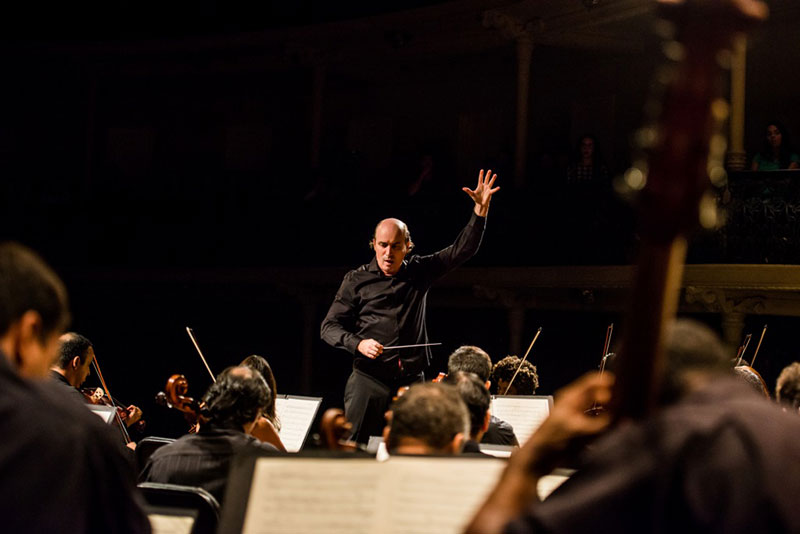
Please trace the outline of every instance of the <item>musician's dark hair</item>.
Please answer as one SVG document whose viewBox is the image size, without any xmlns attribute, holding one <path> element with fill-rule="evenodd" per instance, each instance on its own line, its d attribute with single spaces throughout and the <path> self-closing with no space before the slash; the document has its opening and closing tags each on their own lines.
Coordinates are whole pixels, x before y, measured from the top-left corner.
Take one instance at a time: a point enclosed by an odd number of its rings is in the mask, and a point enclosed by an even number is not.
<svg viewBox="0 0 800 534">
<path fill-rule="evenodd" d="M 499 380 L 510 382 L 519 367 L 519 370 L 513 383 L 517 391 L 521 395 L 534 395 L 536 390 L 539 386 L 539 379 L 536 367 L 526 359 L 520 367 L 521 360 L 518 356 L 510 355 L 502 359 L 495 364 L 492 370 L 492 380 L 494 384 L 499 384 Z M 504 394 L 504 391 L 498 391 L 497 394 Z"/>
<path fill-rule="evenodd" d="M 777 380 L 775 396 L 778 402 L 792 407 L 796 410 L 800 409 L 800 362 L 793 362 L 782 370 Z"/>
<path fill-rule="evenodd" d="M 258 371 L 264 378 L 271 392 L 270 400 L 264 409 L 264 414 L 273 424 L 280 431 L 280 421 L 276 413 L 276 406 L 277 386 L 275 377 L 269 364 L 264 357 L 257 355 L 250 355 L 242 361 L 240 365 L 250 367 Z"/>
<path fill-rule="evenodd" d="M 448 358 L 447 370 L 448 374 L 454 373 L 458 371 L 470 372 L 476 374 L 479 378 L 485 382 L 490 378 L 492 364 L 490 356 L 483 350 L 476 346 L 464 345 L 455 350 Z"/>
<path fill-rule="evenodd" d="M 203 413 L 208 417 L 210 425 L 241 430 L 245 424 L 255 421 L 271 398 L 271 393 L 266 382 L 260 373 L 251 367 L 239 366 L 228 368 L 218 375 L 217 380 L 207 391 L 203 398 L 205 405 Z"/>
<path fill-rule="evenodd" d="M 61 332 L 69 324 L 68 297 L 64 284 L 51 268 L 33 251 L 17 243 L 0 243 L 0 334 L 5 334 L 13 324 L 29 311 L 36 311 L 41 318 L 42 324 L 40 338 L 43 343 L 52 334 Z"/>
<path fill-rule="evenodd" d="M 392 413 L 387 445 L 388 450 L 391 454 L 405 438 L 413 438 L 421 441 L 433 450 L 444 451 L 459 432 L 466 437 L 469 433 L 470 419 L 466 405 L 454 387 L 439 383 L 418 383 L 413 385 L 392 404 Z"/>
<path fill-rule="evenodd" d="M 769 126 L 775 126 L 781 134 L 781 144 L 779 150 L 779 167 L 782 169 L 787 169 L 791 163 L 791 156 L 793 151 L 792 144 L 791 135 L 785 125 L 780 120 L 773 120 L 766 123 L 764 127 L 764 138 L 761 153 L 761 157 L 769 161 L 773 161 L 774 155 L 766 133 Z"/>
<path fill-rule="evenodd" d="M 677 319 L 667 329 L 665 348 L 665 369 L 660 401 L 664 403 L 670 403 L 680 398 L 685 391 L 685 373 L 692 371 L 700 371 L 706 373 L 721 374 L 730 373 L 730 355 L 719 338 L 708 326 L 690 319 Z"/>
<path fill-rule="evenodd" d="M 82 365 L 85 362 L 90 348 L 94 347 L 90 340 L 83 336 L 74 332 L 70 332 L 64 335 L 58 350 L 56 365 L 62 369 L 67 369 L 73 359 L 78 356 Z"/>
<path fill-rule="evenodd" d="M 474 373 L 459 371 L 447 375 L 443 382 L 454 387 L 462 398 L 469 412 L 470 420 L 470 437 L 475 438 L 482 427 L 487 413 L 490 407 L 491 397 L 488 390 L 485 386 L 485 381 L 481 381 L 479 377 Z"/>
</svg>

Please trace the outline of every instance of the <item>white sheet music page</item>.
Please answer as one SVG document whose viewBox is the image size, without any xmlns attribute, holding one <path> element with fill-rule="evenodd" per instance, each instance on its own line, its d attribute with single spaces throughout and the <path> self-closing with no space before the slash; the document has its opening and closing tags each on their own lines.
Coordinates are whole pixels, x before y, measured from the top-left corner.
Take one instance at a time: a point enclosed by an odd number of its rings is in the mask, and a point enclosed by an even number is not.
<svg viewBox="0 0 800 534">
<path fill-rule="evenodd" d="M 276 400 L 276 412 L 281 422 L 280 438 L 288 452 L 298 452 L 302 447 L 317 410 L 321 402 L 320 398 L 287 398 L 279 396 Z"/>
<path fill-rule="evenodd" d="M 148 514 L 148 516 L 153 534 L 191 534 L 194 525 L 195 519 L 190 516 L 167 515 L 155 513 L 153 514 Z"/>
<path fill-rule="evenodd" d="M 488 458 L 433 458 L 392 456 L 384 465 L 391 468 L 390 486 L 387 491 L 391 498 L 383 500 L 380 504 L 383 508 L 381 515 L 385 521 L 380 532 L 392 534 L 460 534 L 493 488 L 506 464 L 503 460 Z"/>
<path fill-rule="evenodd" d="M 379 487 L 383 465 L 370 458 L 360 459 L 288 458 L 263 458 L 256 461 L 251 489 L 242 534 L 315 534 L 319 533 L 342 534 L 373 534 L 381 531 L 377 525 L 376 502 L 380 497 L 383 488 Z"/>
<path fill-rule="evenodd" d="M 495 396 L 492 401 L 491 410 L 493 415 L 507 422 L 512 425 L 520 445 L 523 445 L 549 415 L 549 397 L 500 396 Z"/>
<path fill-rule="evenodd" d="M 347 534 L 401 533 L 406 534 L 459 534 L 494 485 L 505 465 L 505 461 L 493 459 L 394 457 L 382 464 L 370 459 L 281 458 L 261 458 L 256 462 L 243 530 L 243 534 Z"/>
</svg>

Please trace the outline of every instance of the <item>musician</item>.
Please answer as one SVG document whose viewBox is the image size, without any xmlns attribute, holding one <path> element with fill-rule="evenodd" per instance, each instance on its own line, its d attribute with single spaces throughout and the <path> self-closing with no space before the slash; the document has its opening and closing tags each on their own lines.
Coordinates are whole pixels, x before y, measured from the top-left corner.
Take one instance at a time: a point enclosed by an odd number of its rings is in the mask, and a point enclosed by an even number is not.
<svg viewBox="0 0 800 534">
<path fill-rule="evenodd" d="M 492 369 L 491 377 L 493 382 L 497 385 L 497 394 L 520 395 L 534 395 L 539 383 L 537 368 L 533 364 L 526 360 L 523 362 L 519 357 L 511 355 L 504 358 L 497 362 Z M 513 377 L 513 385 L 511 382 Z"/>
<path fill-rule="evenodd" d="M 484 383 L 487 390 L 491 387 L 490 375 L 492 364 L 490 356 L 483 350 L 476 346 L 465 345 L 460 347 L 448 357 L 448 375 L 461 371 L 476 374 Z M 481 443 L 514 446 L 519 445 L 512 426 L 508 423 L 492 415 L 490 419 L 489 427 L 481 439 Z"/>
<path fill-rule="evenodd" d="M 464 442 L 469 435 L 470 421 L 467 408 L 457 391 L 451 386 L 438 383 L 418 383 L 412 385 L 405 393 L 393 402 L 388 423 L 383 432 L 384 441 L 390 454 L 420 455 L 439 454 L 455 455 L 461 452 Z"/>
<path fill-rule="evenodd" d="M 385 219 L 377 225 L 370 245 L 375 255 L 371 262 L 347 273 L 321 326 L 321 338 L 332 346 L 346 350 L 354 355 L 353 369 L 345 388 L 345 410 L 347 419 L 353 424 L 353 438 L 360 442 L 366 442 L 370 435 L 378 435 L 383 425 L 383 417 L 393 395 L 399 387 L 424 379 L 424 371 L 430 363 L 430 350 L 426 347 L 384 351 L 384 347 L 394 345 L 423 344 L 428 341 L 425 320 L 426 298 L 428 290 L 437 279 L 462 264 L 476 253 L 481 241 L 492 195 L 500 188 L 493 188 L 496 176 L 481 169 L 476 190 L 462 188 L 474 201 L 473 211 L 468 222 L 451 246 L 428 256 L 409 255 L 414 247 L 407 224 L 397 219 Z"/>
<path fill-rule="evenodd" d="M 281 452 L 286 452 L 287 450 L 280 437 L 279 432 L 281 427 L 281 423 L 276 411 L 276 403 L 277 389 L 276 380 L 269 364 L 265 358 L 257 355 L 250 355 L 242 361 L 240 365 L 252 368 L 259 372 L 266 382 L 271 393 L 267 403 L 263 408 L 254 429 L 249 433 L 261 441 L 272 444 Z"/>
<path fill-rule="evenodd" d="M 519 451 L 511 457 L 505 473 L 468 528 L 469 533 L 583 532 L 598 529 L 611 532 L 800 532 L 800 510 L 795 503 L 800 490 L 800 420 L 777 409 L 730 374 L 727 352 L 719 339 L 705 327 L 689 321 L 677 321 L 668 331 L 667 358 L 687 355 L 686 361 L 699 361 L 698 355 L 715 358 L 720 365 L 686 368 L 679 382 L 681 397 L 641 422 L 622 422 L 581 455 L 579 471 L 541 503 L 536 496 L 536 481 L 564 460 L 573 459 L 577 444 L 606 430 L 609 420 L 607 413 L 592 417 L 584 412 L 595 402 L 605 404 L 611 399 L 612 373 L 586 375 L 558 393 L 552 414 Z"/>
<path fill-rule="evenodd" d="M 241 362 L 240 365 L 250 367 L 258 371 L 265 380 L 271 393 L 269 400 L 263 411 L 263 414 L 275 428 L 278 431 L 280 431 L 281 423 L 276 411 L 277 383 L 270 365 L 264 357 L 257 355 L 250 355 Z"/>
<path fill-rule="evenodd" d="M 86 403 L 86 399 L 79 389 L 91 372 L 91 365 L 95 357 L 93 345 L 86 337 L 73 332 L 69 332 L 62 335 L 59 339 L 59 346 L 56 360 L 49 372 L 54 383 L 59 385 L 61 390 L 67 395 L 82 403 Z"/>
<path fill-rule="evenodd" d="M 150 532 L 149 522 L 140 505 L 141 499 L 135 486 L 132 466 L 124 455 L 115 433 L 88 410 L 74 402 L 65 402 L 62 394 L 47 385 L 48 372 L 57 354 L 59 338 L 69 321 L 67 295 L 64 285 L 54 272 L 33 252 L 18 244 L 0 243 L 0 437 L 0 514 L 3 532 L 66 532 L 77 533 L 110 532 Z"/>
<path fill-rule="evenodd" d="M 270 398 L 271 393 L 265 381 L 259 372 L 249 367 L 241 366 L 227 368 L 217 377 L 217 381 L 210 387 L 203 398 L 205 409 L 203 413 L 209 420 L 201 424 L 199 433 L 185 435 L 174 442 L 158 449 L 152 454 L 139 477 L 140 481 L 176 484 L 203 487 L 222 504 L 230 465 L 236 454 L 251 448 L 258 448 L 268 451 L 278 451 L 274 446 L 264 443 L 249 435 Z"/>
<path fill-rule="evenodd" d="M 447 375 L 443 382 L 454 387 L 461 397 L 469 411 L 470 421 L 469 438 L 465 441 L 462 452 L 466 453 L 483 454 L 480 449 L 479 443 L 489 427 L 491 414 L 490 410 L 491 396 L 483 381 L 474 373 L 461 371 Z"/>
<path fill-rule="evenodd" d="M 800 362 L 794 362 L 782 370 L 778 378 L 775 391 L 776 399 L 785 411 L 789 411 L 796 414 L 800 413 Z"/>
<path fill-rule="evenodd" d="M 59 339 L 60 344 L 56 361 L 51 368 L 51 377 L 56 385 L 70 397 L 85 403 L 89 401 L 79 389 L 91 372 L 91 366 L 95 356 L 93 344 L 85 337 L 74 332 L 69 332 L 62 335 Z M 121 418 L 125 423 L 129 427 L 139 421 L 143 415 L 141 409 L 134 405 L 129 405 L 121 414 Z"/>
</svg>

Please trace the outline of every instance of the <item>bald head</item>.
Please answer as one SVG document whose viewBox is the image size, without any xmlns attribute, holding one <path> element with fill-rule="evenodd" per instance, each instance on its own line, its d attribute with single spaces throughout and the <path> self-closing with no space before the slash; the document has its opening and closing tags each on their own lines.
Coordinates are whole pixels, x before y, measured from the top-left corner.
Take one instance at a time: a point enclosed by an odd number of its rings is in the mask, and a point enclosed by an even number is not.
<svg viewBox="0 0 800 534">
<path fill-rule="evenodd" d="M 373 239 L 371 243 L 376 255 L 376 263 L 385 276 L 394 276 L 401 268 L 406 254 L 413 248 L 413 243 L 407 226 L 403 221 L 393 218 L 381 220 L 376 227 Z"/>
</svg>

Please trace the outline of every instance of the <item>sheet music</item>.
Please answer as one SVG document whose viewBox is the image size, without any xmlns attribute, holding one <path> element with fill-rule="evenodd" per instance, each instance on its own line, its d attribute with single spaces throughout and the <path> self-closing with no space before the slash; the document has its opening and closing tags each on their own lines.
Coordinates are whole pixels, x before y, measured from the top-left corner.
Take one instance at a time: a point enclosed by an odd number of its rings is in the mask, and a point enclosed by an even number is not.
<svg viewBox="0 0 800 534">
<path fill-rule="evenodd" d="M 388 490 L 391 496 L 381 502 L 383 522 L 379 531 L 394 534 L 460 534 L 494 486 L 506 464 L 503 460 L 485 459 L 403 457 L 393 456 L 383 465 L 392 468 Z"/>
<path fill-rule="evenodd" d="M 495 396 L 492 400 L 491 410 L 493 415 L 507 422 L 512 425 L 520 445 L 523 445 L 549 415 L 551 397 L 509 396 Z"/>
<path fill-rule="evenodd" d="M 322 398 L 279 396 L 276 400 L 276 413 L 280 419 L 281 427 L 279 434 L 282 441 L 288 452 L 297 452 L 301 449 L 321 403 Z"/>
<path fill-rule="evenodd" d="M 394 534 L 458 534 L 493 487 L 505 464 L 502 460 L 490 459 L 428 458 L 394 457 L 381 464 L 372 459 L 290 458 L 271 457 L 257 460 L 243 528 L 243 534 L 289 533 L 372 534 L 376 532 Z"/>
<path fill-rule="evenodd" d="M 571 474 L 568 470 L 561 469 L 540 478 L 537 484 L 537 493 L 540 499 L 544 500 L 556 489 L 568 479 Z"/>
<path fill-rule="evenodd" d="M 183 516 L 159 514 L 148 514 L 148 516 L 153 534 L 191 534 L 195 519 L 191 516 Z"/>
</svg>

